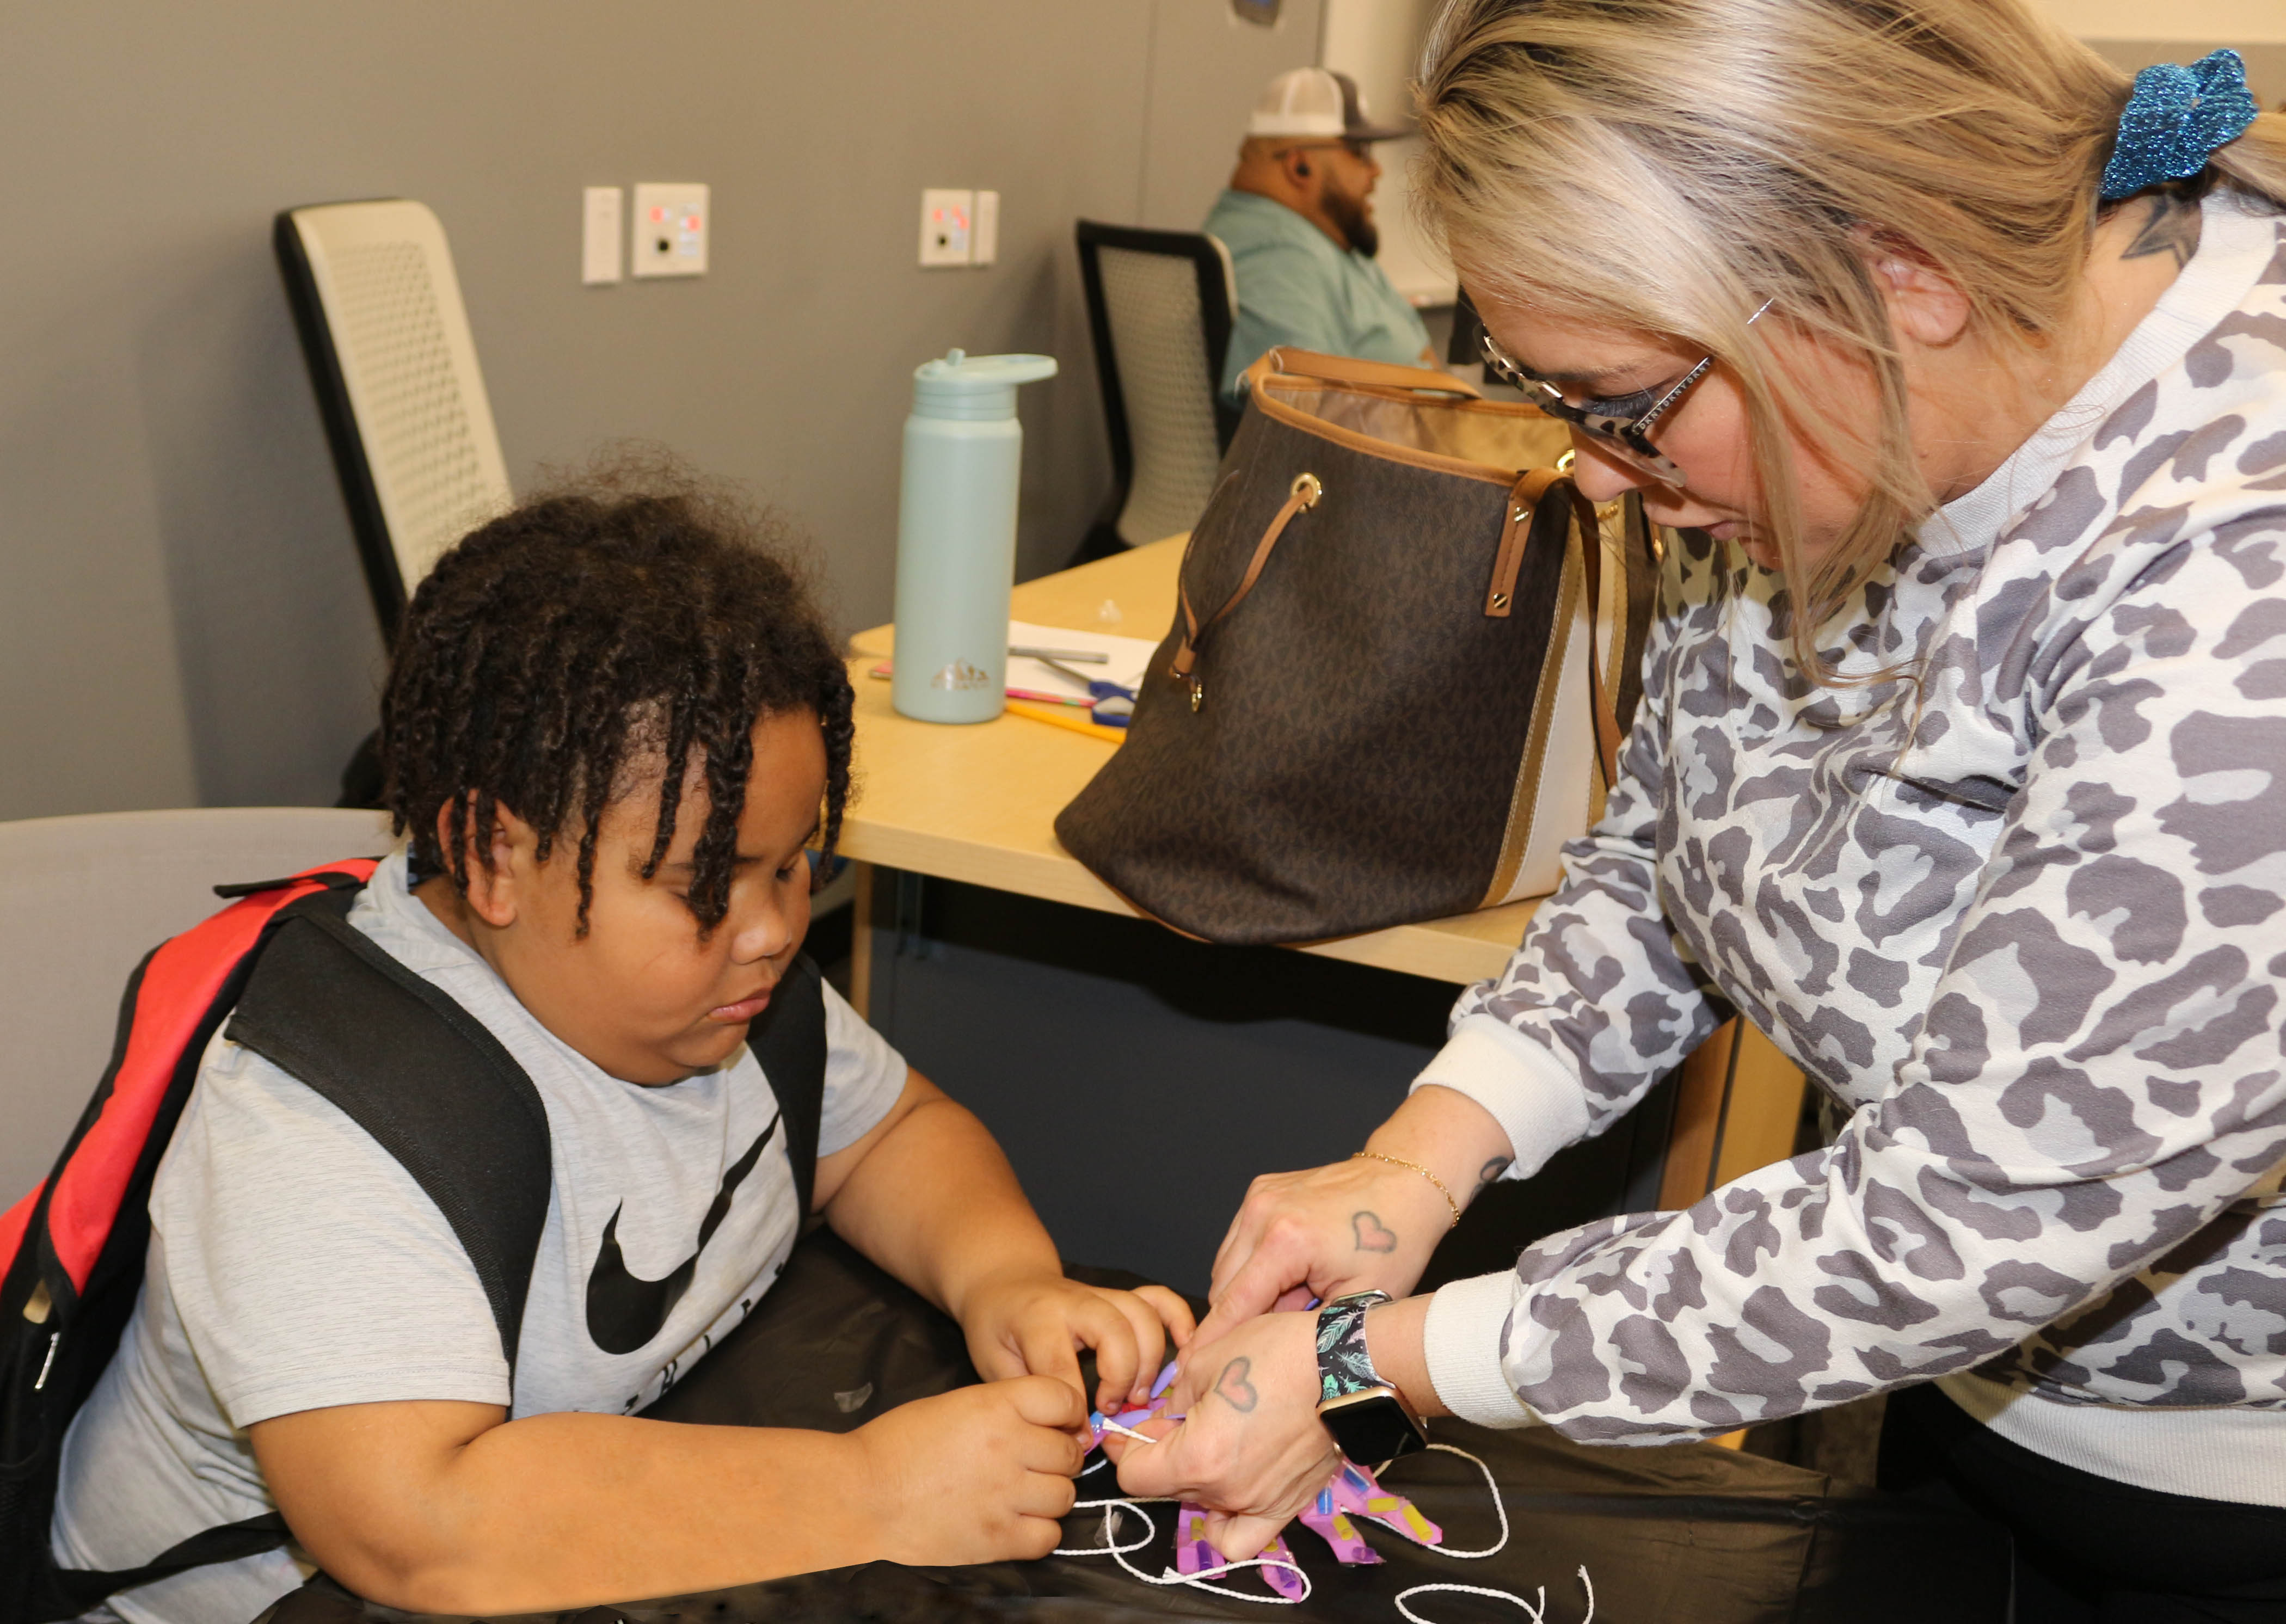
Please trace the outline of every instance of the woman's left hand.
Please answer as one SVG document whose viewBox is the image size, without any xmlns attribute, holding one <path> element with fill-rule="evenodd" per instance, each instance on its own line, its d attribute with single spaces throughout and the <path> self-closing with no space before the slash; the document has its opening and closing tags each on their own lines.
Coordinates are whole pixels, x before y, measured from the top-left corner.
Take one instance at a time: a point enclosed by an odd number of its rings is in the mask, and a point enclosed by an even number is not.
<svg viewBox="0 0 2286 1624">
<path fill-rule="evenodd" d="M 1207 1537 L 1227 1561 L 1255 1557 L 1331 1480 L 1340 1456 L 1315 1410 L 1320 1394 L 1314 1313 L 1270 1313 L 1249 1320 L 1210 1346 L 1194 1349 L 1186 1357 L 1184 1376 L 1170 1391 L 1170 1409 L 1186 1414 L 1183 1423 L 1152 1422 L 1139 1429 L 1161 1439 L 1149 1445 L 1114 1434 L 1105 1439 L 1106 1452 L 1115 1461 L 1122 1489 L 1132 1496 L 1186 1498 L 1210 1506 Z"/>
<path fill-rule="evenodd" d="M 1194 1319 L 1181 1297 L 1163 1286 L 1147 1285 L 1131 1291 L 1094 1287 L 1054 1275 L 1020 1273 L 981 1282 L 968 1290 L 958 1313 L 973 1364 L 988 1382 L 1026 1375 L 1044 1375 L 1062 1379 L 1084 1396 L 1076 1352 L 1082 1345 L 1094 1350 L 1099 1382 L 1090 1403 L 1107 1413 L 1142 1403 L 1165 1360 L 1170 1338 L 1177 1350 L 1189 1343 Z"/>
</svg>

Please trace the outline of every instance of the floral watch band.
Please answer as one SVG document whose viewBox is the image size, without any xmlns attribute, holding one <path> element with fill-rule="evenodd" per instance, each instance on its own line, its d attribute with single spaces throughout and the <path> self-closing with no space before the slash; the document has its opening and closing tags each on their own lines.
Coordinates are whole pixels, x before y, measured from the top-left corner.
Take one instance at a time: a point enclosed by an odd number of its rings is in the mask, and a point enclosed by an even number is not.
<svg viewBox="0 0 2286 1624">
<path fill-rule="evenodd" d="M 1321 1403 L 1388 1384 L 1376 1373 L 1368 1352 L 1364 1322 L 1367 1310 L 1393 1301 L 1390 1295 L 1375 1289 L 1335 1298 L 1320 1309 L 1317 1330 L 1317 1355 Z"/>
</svg>

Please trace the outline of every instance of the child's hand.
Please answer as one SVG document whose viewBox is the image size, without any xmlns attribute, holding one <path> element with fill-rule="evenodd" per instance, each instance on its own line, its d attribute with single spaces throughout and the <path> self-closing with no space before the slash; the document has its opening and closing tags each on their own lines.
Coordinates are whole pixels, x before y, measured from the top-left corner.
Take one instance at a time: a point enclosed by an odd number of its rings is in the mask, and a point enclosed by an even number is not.
<svg viewBox="0 0 2286 1624">
<path fill-rule="evenodd" d="M 1095 1352 L 1099 1382 L 1094 1405 L 1108 1414 L 1147 1401 L 1151 1383 L 1165 1360 L 1169 1336 L 1178 1349 L 1187 1344 L 1195 1325 L 1181 1297 L 1163 1286 L 1151 1285 L 1130 1291 L 1089 1286 L 1058 1276 L 1029 1274 L 983 1284 L 970 1293 L 959 1313 L 972 1361 L 989 1383 L 1022 1375 L 1054 1376 L 1083 1392 L 1076 1350 L 1084 1344 Z"/>
<path fill-rule="evenodd" d="M 1058 1544 L 1060 1519 L 1071 1510 L 1086 1448 L 1072 1433 L 1085 1425 L 1084 1407 L 1075 1385 L 1037 1376 L 961 1389 L 900 1406 L 850 1435 L 861 1449 L 881 1557 L 909 1565 L 947 1565 L 1044 1557 Z"/>
</svg>

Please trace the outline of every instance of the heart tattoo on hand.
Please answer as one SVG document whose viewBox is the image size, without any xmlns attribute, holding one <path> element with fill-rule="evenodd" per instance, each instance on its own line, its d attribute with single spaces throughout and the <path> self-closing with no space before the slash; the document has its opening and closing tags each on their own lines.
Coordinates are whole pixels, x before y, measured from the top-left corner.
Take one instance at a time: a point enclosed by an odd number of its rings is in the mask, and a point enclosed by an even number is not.
<svg viewBox="0 0 2286 1624">
<path fill-rule="evenodd" d="M 1393 1252 L 1398 1243 L 1398 1237 L 1378 1219 L 1377 1215 L 1369 1210 L 1360 1210 L 1352 1215 L 1352 1225 L 1356 1250 L 1383 1254 Z"/>
<path fill-rule="evenodd" d="M 1252 1413 L 1258 1401 L 1258 1391 L 1248 1378 L 1250 1372 L 1250 1360 L 1244 1355 L 1232 1360 L 1224 1368 L 1216 1384 L 1213 1391 L 1242 1413 Z"/>
</svg>

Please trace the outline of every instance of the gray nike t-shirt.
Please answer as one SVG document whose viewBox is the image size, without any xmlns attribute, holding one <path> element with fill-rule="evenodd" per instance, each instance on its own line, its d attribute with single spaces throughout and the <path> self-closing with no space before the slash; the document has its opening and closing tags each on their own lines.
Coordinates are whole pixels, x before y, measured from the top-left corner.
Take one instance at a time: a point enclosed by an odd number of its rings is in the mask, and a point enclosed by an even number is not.
<svg viewBox="0 0 2286 1624">
<path fill-rule="evenodd" d="M 131 1568 L 196 1532 L 274 1509 L 244 1431 L 260 1420 L 319 1407 L 417 1399 L 511 1404 L 510 1376 L 484 1289 L 451 1227 L 400 1164 L 334 1106 L 270 1063 L 217 1035 L 156 1176 L 146 1286 L 119 1351 L 67 1436 L 52 1548 L 69 1568 Z M 514 1416 L 560 1411 L 627 1413 L 651 1402 L 748 1313 L 782 1268 L 801 1222 L 776 1097 L 748 1049 L 729 1065 L 671 1085 L 645 1087 L 611 1078 L 542 1028 L 486 964 L 409 895 L 403 852 L 383 862 L 350 913 L 351 924 L 478 1018 L 528 1072 L 546 1106 L 552 1143 L 553 1189 L 524 1312 L 511 1400 Z M 307 1573 L 283 1551 L 200 1570 L 113 1597 L 112 1611 L 132 1624 L 245 1624 Z M 905 1061 L 829 988 L 821 1156 L 852 1145 L 885 1116 L 904 1086 Z"/>
</svg>

